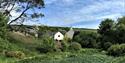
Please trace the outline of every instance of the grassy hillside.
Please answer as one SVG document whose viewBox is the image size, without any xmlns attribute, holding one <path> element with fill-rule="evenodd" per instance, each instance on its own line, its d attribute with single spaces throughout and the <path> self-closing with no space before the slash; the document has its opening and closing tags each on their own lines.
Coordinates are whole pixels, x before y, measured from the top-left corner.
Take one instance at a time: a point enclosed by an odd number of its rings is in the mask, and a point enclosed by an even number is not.
<svg viewBox="0 0 125 63">
<path fill-rule="evenodd" d="M 12 57 L 7 57 L 5 53 L 6 52 L 15 51 L 13 52 L 20 51 L 23 53 L 25 53 L 25 57 L 23 58 L 28 57 L 38 55 L 38 52 L 34 50 L 35 45 L 36 46 L 34 42 L 35 42 L 35 38 L 31 37 L 33 36 L 27 37 L 22 35 L 14 32 L 13 34 L 13 32 L 9 32 L 8 34 L 9 38 L 9 42 L 8 40 L 3 40 L 5 39 L 0 38 L 0 63 L 12 63 L 17 60 L 18 60 L 18 58 Z"/>
<path fill-rule="evenodd" d="M 73 52 L 72 51 L 66 52 L 57 52 L 45 53 L 47 54 L 43 53 L 39 53 L 38 51 L 34 50 L 34 48 L 36 45 L 36 43 L 32 43 L 37 40 L 32 37 L 25 37 L 19 34 L 15 33 L 11 33 L 10 36 L 14 36 L 13 35 L 15 36 L 11 38 L 16 39 L 16 41 L 14 42 L 7 42 L 9 41 L 0 42 L 0 43 L 4 45 L 2 46 L 0 46 L 1 47 L 0 49 L 1 49 L 7 45 L 9 45 L 5 48 L 2 49 L 6 50 L 13 50 L 20 51 L 24 52 L 26 56 L 20 59 L 11 57 L 6 57 L 6 56 L 2 54 L 4 52 L 1 52 L 0 57 L 0 63 L 124 63 L 125 61 L 125 56 L 119 57 L 117 57 L 107 56 L 105 51 L 100 51 L 102 50 L 96 49 L 84 48 L 79 51 Z M 24 40 L 27 39 L 28 39 L 28 41 Z M 14 35 L 15 34 L 17 35 Z"/>
<path fill-rule="evenodd" d="M 82 49 L 81 51 L 77 52 L 59 52 L 44 54 L 33 57 L 23 59 L 19 60 L 18 60 L 14 63 L 124 63 L 125 61 L 125 57 L 115 57 L 117 58 L 105 55 L 105 53 L 103 52 L 99 52 L 99 50 L 93 49 Z"/>
</svg>

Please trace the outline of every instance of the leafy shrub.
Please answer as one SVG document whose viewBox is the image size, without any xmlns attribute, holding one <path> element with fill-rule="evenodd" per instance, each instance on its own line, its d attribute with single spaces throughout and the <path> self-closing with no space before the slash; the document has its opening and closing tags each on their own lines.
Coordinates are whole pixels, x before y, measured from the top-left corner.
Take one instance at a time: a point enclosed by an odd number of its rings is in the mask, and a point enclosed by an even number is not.
<svg viewBox="0 0 125 63">
<path fill-rule="evenodd" d="M 0 37 L 0 50 L 4 50 L 9 48 L 10 44 L 7 40 L 5 40 Z"/>
<path fill-rule="evenodd" d="M 109 48 L 108 49 L 108 54 L 110 55 L 117 56 L 124 55 L 125 53 L 125 44 L 119 44 L 121 45 L 116 44 L 118 45 L 113 45 Z"/>
<path fill-rule="evenodd" d="M 6 35 L 7 31 L 7 26 L 8 18 L 0 12 L 0 37 L 5 38 L 6 38 L 6 37 L 7 33 Z"/>
<path fill-rule="evenodd" d="M 68 51 L 69 45 L 69 43 L 65 41 L 63 41 L 62 44 L 62 51 Z"/>
<path fill-rule="evenodd" d="M 36 50 L 37 50 L 41 53 L 53 52 L 55 49 L 50 47 L 40 47 L 42 46 L 36 48 Z"/>
<path fill-rule="evenodd" d="M 19 51 L 5 51 L 5 56 L 10 57 L 20 58 L 20 59 L 24 57 L 25 55 L 23 52 Z"/>
<path fill-rule="evenodd" d="M 117 24 L 114 20 L 110 19 L 106 19 L 101 22 L 98 30 L 97 31 L 100 35 L 99 43 L 100 42 L 101 42 L 102 48 L 106 46 L 102 46 L 106 43 L 104 42 L 111 42 L 113 44 L 120 44 L 125 43 L 125 16 L 122 17 L 117 19 Z"/>
<path fill-rule="evenodd" d="M 69 47 L 70 50 L 75 50 L 73 51 L 80 50 L 81 49 L 81 45 L 80 44 L 76 42 L 72 42 Z"/>
<path fill-rule="evenodd" d="M 0 39 L 0 51 L 9 50 L 14 50 L 12 51 L 21 50 L 22 52 L 23 49 L 26 50 L 24 44 L 21 45 L 23 45 L 24 46 L 20 46 L 21 44 L 22 43 L 17 44 L 17 42 L 15 43 L 13 43 L 5 39 L 1 38 Z"/>
<path fill-rule="evenodd" d="M 106 50 L 113 44 L 110 42 L 106 42 L 105 44 L 104 42 L 104 46 L 103 49 Z"/>
<path fill-rule="evenodd" d="M 80 34 L 79 34 L 74 37 L 74 41 L 79 42 L 80 43 L 82 47 L 89 48 L 97 48 L 98 46 L 97 40 L 98 34 L 94 32 L 92 32 L 80 31 Z"/>
<path fill-rule="evenodd" d="M 125 55 L 124 57 L 120 57 L 113 61 L 111 62 L 114 63 L 125 63 Z"/>
<path fill-rule="evenodd" d="M 37 48 L 36 46 L 36 50 L 37 50 L 41 53 L 53 52 L 55 49 L 55 43 L 53 39 L 51 38 L 53 37 L 46 36 L 45 37 L 40 40 L 39 40 Z"/>
</svg>

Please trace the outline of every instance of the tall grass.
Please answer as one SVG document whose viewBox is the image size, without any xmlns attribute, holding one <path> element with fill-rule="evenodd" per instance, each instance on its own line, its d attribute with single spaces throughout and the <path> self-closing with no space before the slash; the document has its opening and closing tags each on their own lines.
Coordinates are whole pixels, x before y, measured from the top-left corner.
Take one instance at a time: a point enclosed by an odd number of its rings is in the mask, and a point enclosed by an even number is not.
<svg viewBox="0 0 125 63">
<path fill-rule="evenodd" d="M 59 52 L 45 54 L 40 56 L 37 56 L 33 58 L 21 60 L 15 63 L 123 63 L 124 63 L 124 59 L 120 60 L 118 59 L 122 59 L 121 58 L 117 58 L 116 56 L 116 58 L 114 57 L 108 56 L 103 53 L 100 53 L 98 50 L 94 49 L 84 49 L 78 52 L 63 52 L 57 53 Z M 114 60 L 114 59 L 117 59 L 115 61 Z M 117 62 L 115 62 L 116 61 L 117 60 Z"/>
</svg>

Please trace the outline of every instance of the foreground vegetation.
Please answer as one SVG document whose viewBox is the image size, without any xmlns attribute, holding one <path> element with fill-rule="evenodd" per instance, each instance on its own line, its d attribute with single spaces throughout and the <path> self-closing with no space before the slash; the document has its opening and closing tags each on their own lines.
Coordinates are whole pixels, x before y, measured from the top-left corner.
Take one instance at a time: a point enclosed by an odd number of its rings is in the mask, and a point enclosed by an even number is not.
<svg viewBox="0 0 125 63">
<path fill-rule="evenodd" d="M 22 36 L 16 33 L 10 33 L 8 34 L 11 38 L 12 39 L 11 42 L 10 42 L 7 40 L 1 38 L 0 41 L 0 45 L 1 43 L 0 48 L 1 49 L 0 56 L 0 63 L 42 63 L 40 62 L 45 63 L 65 63 L 63 62 L 68 63 L 124 63 L 125 61 L 125 57 L 124 55 L 119 57 L 116 57 L 107 55 L 107 51 L 106 51 L 99 49 L 87 48 L 83 48 L 77 51 L 70 50 L 66 51 L 50 51 L 46 53 L 43 50 L 45 49 L 42 49 L 42 51 L 40 50 L 35 49 L 38 47 L 42 47 L 42 48 L 45 47 L 47 50 L 46 46 L 48 45 L 44 42 L 44 46 L 40 46 L 39 45 L 42 41 L 42 40 L 47 41 L 44 38 L 40 40 L 36 39 L 32 37 L 28 37 Z M 21 55 L 18 56 L 14 54 L 15 55 L 11 56 L 14 52 L 15 53 L 17 52 L 21 52 L 19 53 L 24 54 L 23 56 Z M 13 53 L 11 55 L 3 53 L 5 52 L 9 52 Z M 24 40 L 27 39 L 28 39 L 28 41 Z M 12 40 L 16 40 L 14 41 L 12 41 Z M 16 37 L 11 37 L 14 36 Z M 20 40 L 21 39 L 23 40 Z"/>
<path fill-rule="evenodd" d="M 104 51 L 100 52 L 100 50 L 94 49 L 82 49 L 81 51 L 77 52 L 56 52 L 44 54 L 42 54 L 34 56 L 26 57 L 22 59 L 11 58 L 5 57 L 0 57 L 1 61 L 2 59 L 1 63 L 42 63 L 40 62 L 45 63 L 65 63 L 63 62 L 68 63 L 124 63 L 125 61 L 125 56 L 117 57 L 107 56 Z"/>
<path fill-rule="evenodd" d="M 30 62 L 35 63 L 42 63 L 40 62 L 45 63 L 124 63 L 125 61 L 125 57 L 117 57 L 117 58 L 105 55 L 105 53 L 103 52 L 99 52 L 98 50 L 94 49 L 82 49 L 81 51 L 77 52 L 72 52 L 74 53 L 70 52 L 60 52 L 50 53 L 43 55 L 32 58 L 22 60 L 17 62 L 18 63 L 32 63 Z"/>
</svg>

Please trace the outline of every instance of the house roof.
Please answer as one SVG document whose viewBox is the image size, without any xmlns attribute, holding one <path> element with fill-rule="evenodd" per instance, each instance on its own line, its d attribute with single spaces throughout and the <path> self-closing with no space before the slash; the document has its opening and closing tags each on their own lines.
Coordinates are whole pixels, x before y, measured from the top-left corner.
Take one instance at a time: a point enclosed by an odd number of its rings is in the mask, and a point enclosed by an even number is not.
<svg viewBox="0 0 125 63">
<path fill-rule="evenodd" d="M 72 39 L 74 35 L 75 31 L 71 28 L 65 35 L 67 36 L 65 37 Z"/>
</svg>

